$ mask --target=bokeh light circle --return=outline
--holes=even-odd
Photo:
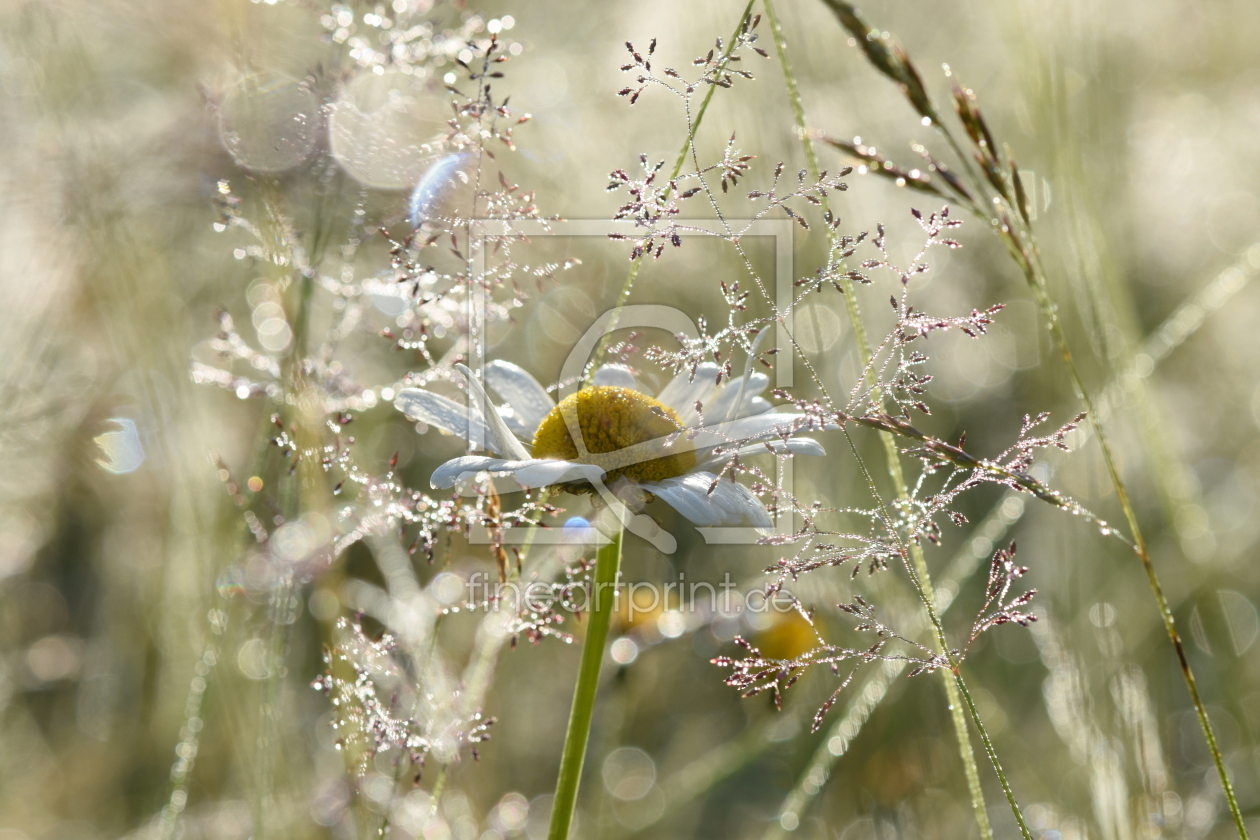
[[[332,109],[329,119],[329,135],[332,154],[347,173],[366,186],[389,189],[413,188],[440,150],[435,146],[444,134],[445,124],[442,100],[428,91],[424,81],[395,70],[377,74],[362,74],[348,83]]]
[[[221,143],[241,166],[257,172],[279,172],[297,165],[307,158],[315,147],[321,122],[318,97],[307,87],[298,81],[274,73],[257,73],[245,77],[230,88],[224,95],[219,108],[219,127]]]

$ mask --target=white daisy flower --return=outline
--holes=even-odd
[[[554,485],[571,492],[597,492],[606,500],[615,503],[629,486],[661,499],[699,527],[747,525],[768,530],[773,524],[763,503],[745,486],[720,473],[734,456],[745,457],[770,451],[823,455],[821,444],[796,434],[809,425],[803,414],[776,411],[761,395],[770,380],[747,365],[743,376],[720,382],[718,365],[708,364],[676,376],[654,397],[643,392],[633,374],[621,365],[605,365],[596,371],[589,385],[556,403],[539,382],[521,367],[501,359],[485,365],[486,384],[504,401],[496,406],[466,367],[458,366],[468,381],[470,405],[466,407],[429,391],[413,388],[400,390],[394,405],[407,416],[491,450],[495,456],[467,455],[448,460],[430,478],[434,488],[449,488],[482,472],[510,476],[526,489]],[[621,516],[628,528],[662,547],[637,518]],[[616,486],[618,497],[607,491]]]

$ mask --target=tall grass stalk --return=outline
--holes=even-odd
[[[842,0],[823,0],[858,42],[865,55],[880,72],[899,84],[913,107],[936,127],[962,164],[975,195],[960,187],[956,177],[944,179],[956,198],[975,215],[992,225],[1026,280],[1070,378],[1073,389],[1088,415],[1089,427],[1095,435],[1111,482],[1130,532],[1131,546],[1141,561],[1162,622],[1174,650],[1240,839],[1247,840],[1248,834],[1212,724],[1208,716],[1175,621],[1153,563],[1134,508],[1092,398],[1077,365],[1057,311],[1027,209],[1027,197],[1010,151],[1003,162],[970,92],[956,83],[954,91],[955,108],[974,146],[968,150],[940,117],[907,55],[886,36],[866,23],[852,5]],[[985,178],[979,177],[971,160],[985,169]],[[979,196],[991,195],[993,204]],[[894,170],[885,168],[880,174],[890,174]]]
[[[620,566],[623,535],[622,528],[618,525],[609,543],[598,550],[587,619],[588,623],[582,651],[581,661],[565,739],[548,832],[548,840],[567,840],[571,826],[589,738],[595,701],[615,599],[615,588]]]
[[[1109,252],[1109,240],[1097,220],[1102,217],[1096,196],[1110,193],[1085,179],[1075,143],[1051,142],[1056,183],[1066,181],[1068,210],[1074,233],[1087,241],[1079,244],[1091,257],[1076,288],[1087,298],[1092,309],[1119,327],[1114,345],[1106,340],[1111,333],[1101,330],[1103,350],[1109,362],[1126,373],[1101,394],[1091,415],[1099,423],[1100,445],[1108,445],[1101,432],[1110,412],[1124,404],[1132,408],[1163,519],[1174,528],[1190,514],[1202,514],[1202,497],[1187,463],[1169,438],[1169,424],[1159,406],[1148,372],[1173,349],[1162,339],[1180,323],[1201,324],[1205,313],[1218,307],[1244,286],[1260,265],[1260,247],[1252,245],[1236,263],[1184,303],[1143,341],[1135,302]],[[1248,836],[1209,718],[1198,694],[1197,686],[1145,545],[1135,523],[1131,523],[1135,544],[1158,604],[1165,629],[1172,642],[1240,837]],[[1030,98],[1046,110],[1044,122],[1060,141],[1081,127],[1069,112],[1069,98],[1054,83],[1047,95]],[[1026,55],[1037,55],[1045,46],[1032,43],[1021,26],[1013,26]],[[1138,362],[1144,356],[1147,370],[1138,374]],[[1128,499],[1117,493],[1126,506]]]
[[[1068,276],[1073,278],[1073,293],[1082,296],[1087,304],[1077,308],[1088,315],[1108,363],[1129,370],[1144,342],[1136,302],[1126,286],[1102,221],[1107,216],[1100,197],[1110,195],[1118,184],[1114,178],[1101,188],[1096,177],[1087,176],[1081,160],[1081,120],[1072,118],[1073,107],[1059,79],[1052,80],[1047,64],[1053,47],[1029,37],[1025,20],[1007,22],[1008,31],[1026,59],[1018,64],[1026,76],[1020,87],[1041,92],[1027,101],[1038,110],[1035,118],[1039,128],[1050,134],[1050,165],[1057,193],[1063,194],[1064,214],[1076,248]],[[1127,400],[1136,415],[1149,470],[1165,522],[1176,523],[1187,507],[1198,505],[1197,495],[1187,477],[1189,469],[1170,440],[1151,386],[1144,377],[1134,380]],[[1119,329],[1106,331],[1098,326],[1104,322]]]
[[[1167,635],[1175,651],[1182,674],[1206,740],[1239,836],[1243,840],[1249,837],[1212,724],[1209,718],[1167,598],[1164,592],[1135,512],[1120,474],[1111,448],[1093,402],[1076,365],[1057,314],[1057,308],[1047,288],[1045,272],[1034,249],[1033,260],[1024,263],[1026,279],[1034,291],[1034,295],[1048,324],[1060,355],[1069,372],[1074,389],[1089,415],[1090,425],[1097,439],[1111,481],[1130,531],[1134,551],[1141,561]]]
[[[1202,699],[1170,606],[1151,558],[1149,549],[1096,407],[1073,356],[1057,312],[1057,305],[1049,291],[1047,276],[1030,229],[1026,231],[1032,244],[1025,250],[1021,248],[1008,229],[1002,232],[1002,238],[1021,269],[1048,326],[1058,352],[1067,370],[1075,392],[1087,412],[1091,429],[1096,437],[1111,482],[1130,532],[1132,547],[1142,564],[1166,633],[1177,657],[1179,666],[1207,744],[1239,836],[1243,840],[1249,837],[1214,730]]]
[[[266,837],[274,770],[274,758],[280,751],[280,713],[290,638],[295,618],[294,609],[301,590],[292,572],[286,572],[269,597],[268,610],[270,627],[267,642],[267,677],[264,688],[264,700],[259,706],[259,736],[256,743],[258,777],[253,800],[254,821],[253,836],[259,840]],[[319,422],[300,409],[303,395],[312,388],[303,361],[310,356],[310,319],[315,286],[313,277],[296,271],[275,281],[288,301],[288,320],[293,326],[293,338],[281,381],[288,397],[287,425],[294,429],[298,445],[317,446],[320,439]],[[296,521],[302,514],[327,508],[323,475],[304,459],[282,471],[278,486],[280,512],[285,521]],[[275,250],[283,250],[292,240],[281,202],[278,184],[266,180],[262,189]],[[309,255],[318,263],[330,238],[331,214],[325,209],[339,180],[335,178],[322,184]]]
[[[949,710],[975,816],[982,839],[989,840],[993,836],[960,696],[962,677],[942,670]],[[796,126],[811,175],[816,179],[821,175],[818,159],[809,135],[806,117],[795,76],[792,70],[782,29],[771,0],[762,0],[773,36]],[[943,651],[949,650],[936,609],[935,593],[922,548],[912,541],[908,546],[912,559],[922,600],[937,634],[937,641]],[[848,317],[854,332],[862,363],[873,386],[875,374],[870,365],[872,351],[853,288],[853,280],[844,277],[844,298]],[[894,489],[900,499],[909,499],[910,495],[893,435],[887,432],[879,432]],[[1022,828],[1023,822],[1014,798],[1010,797],[1012,807]],[[834,245],[835,229],[827,226],[828,234]],[[829,213],[828,201],[824,196],[822,207],[824,213]],[[983,726],[976,715],[974,721],[983,734]],[[1002,776],[1003,789],[1009,791],[1007,780]],[[995,770],[1002,775],[994,755]],[[988,743],[987,733],[982,738]]]

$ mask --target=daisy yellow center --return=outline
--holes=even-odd
[[[637,482],[658,481],[683,474],[694,468],[697,459],[689,443],[681,437],[666,448],[660,440],[684,428],[675,411],[652,398],[629,389],[609,386],[596,386],[582,389],[566,398],[551,410],[538,427],[532,446],[532,457],[561,459],[593,464],[605,470],[609,483],[623,476]],[[646,461],[642,452],[628,452],[629,447],[657,440],[660,451],[670,453]],[[585,452],[579,452],[569,429],[579,430]]]

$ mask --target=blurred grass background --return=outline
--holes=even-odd
[[[257,277],[212,228],[217,180],[245,180],[220,138],[216,108],[244,72],[335,77],[346,64],[307,4],[8,1],[0,6],[0,103],[5,142],[0,262],[6,308],[0,352],[0,840],[156,836],[198,678],[209,677],[182,836],[249,837],[259,703],[268,700],[247,655],[265,619],[261,606],[215,586],[238,557],[240,527],[207,453],[243,470],[268,407],[190,384],[188,360],[223,306],[247,324],[246,290]],[[966,82],[1037,188],[1037,230],[1069,337],[1095,395],[1130,375],[1106,418],[1253,832],[1260,831],[1260,592],[1258,474],[1260,258],[1260,6],[1243,1],[1126,3],[964,1],[946,5],[894,2],[864,11],[904,44],[936,91],[944,61]],[[948,625],[961,633],[980,596],[974,556],[1014,536],[1039,594],[1034,629],[1000,628],[968,660],[968,675],[1031,825],[1044,838],[1231,837],[1218,785],[1137,560],[1081,523],[992,494],[969,501],[974,529],[955,531],[928,557],[940,584],[962,593]],[[785,829],[816,838],[966,837],[975,833],[939,682],[871,677],[811,737],[805,723],[830,687],[817,675],[792,691],[778,716],[764,697],[741,702],[707,662],[730,638],[709,627],[672,638],[649,624],[631,629],[643,649],[602,691],[581,802],[581,837],[763,837]],[[625,42],[659,38],[658,63],[682,67],[732,30],[743,4],[648,2],[584,6],[548,0],[477,7],[486,19],[510,13],[525,50],[500,84],[532,119],[503,163],[549,213],[582,220],[611,216],[606,174],[645,155],[672,160],[686,132],[676,100],[650,90],[633,109],[618,97]],[[919,307],[950,314],[1007,302],[993,336],[933,338],[934,433],[992,455],[1013,437],[1023,414],[1047,410],[1064,421],[1079,409],[1020,278],[995,238],[972,222],[960,251],[935,254]],[[578,650],[549,642],[505,653],[485,711],[500,718],[479,761],[451,765],[436,837],[542,836],[539,799],[553,787]],[[283,684],[274,761],[277,819],[284,837],[369,835],[372,804],[370,778],[358,792],[331,740],[327,699],[311,689],[336,579],[304,589]],[[868,67],[821,3],[779,8],[811,126],[909,160],[908,140],[939,147],[891,87]],[[621,243],[558,238],[538,245],[537,260],[578,256],[584,263],[536,293],[492,352],[551,376],[575,334],[614,301],[628,266]],[[716,95],[698,145],[715,155],[730,136],[763,167],[804,165],[776,62],[753,64],[759,80]],[[692,242],[642,270],[634,298],[723,317],[711,278],[741,276],[731,251]],[[734,577],[754,587],[771,549],[707,549],[679,523],[682,550],[671,559],[628,547],[629,579]],[[848,232],[887,224],[891,246],[908,255],[920,244],[908,208],[937,209],[929,200],[855,173],[834,205]],[[397,449],[408,481],[418,488],[456,443],[417,437],[385,405],[365,414],[356,434],[378,464]],[[833,388],[852,381],[857,365],[839,299],[819,296],[813,358]],[[1095,448],[1086,442],[1076,454],[1052,456],[1056,484],[1114,522],[1121,520]],[[862,504],[865,492],[847,460],[828,470],[798,465],[799,496]],[[391,383],[410,363],[365,345],[351,347],[360,378]],[[127,430],[111,418],[131,419],[145,460],[120,475],[100,465]],[[826,622],[850,584],[839,572],[802,587]],[[211,609],[233,615],[216,665],[200,675]],[[275,175],[274,184],[300,215],[310,161]],[[796,274],[809,275],[826,250],[819,231],[797,234]],[[999,835],[1014,832],[991,773],[980,768]],[[442,625],[452,656],[468,648],[471,618]],[[400,215],[406,191],[372,191],[374,213]],[[791,650],[797,628],[743,627]],[[365,553],[353,551],[335,576],[372,575]],[[472,559],[453,555],[417,571],[423,581]],[[811,761],[830,745],[843,754],[820,776]],[[781,819],[791,790],[807,803],[794,821]],[[876,335],[882,290],[863,300]],[[369,250],[364,274],[387,265]]]

